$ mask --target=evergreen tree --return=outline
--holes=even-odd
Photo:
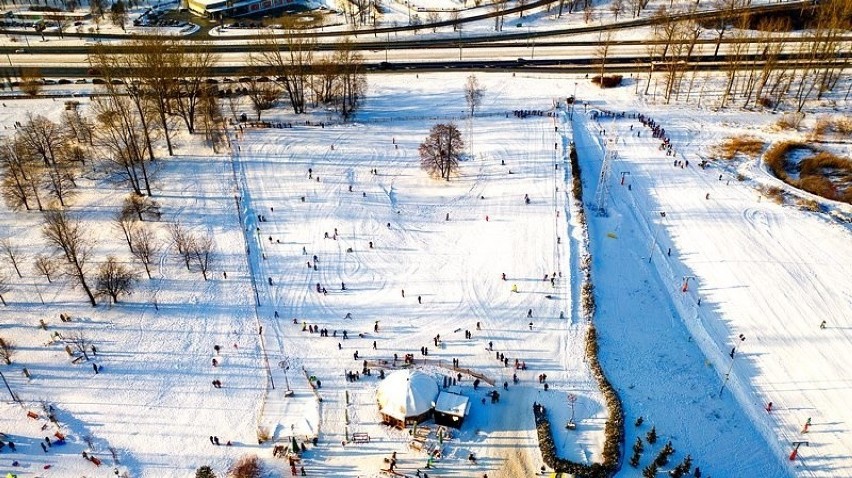
[[[636,451],[635,450],[629,461],[629,463],[632,467],[637,468],[638,468],[640,459],[640,453]]]
[[[643,442],[642,441],[640,437],[637,437],[637,439],[633,447],[633,451],[638,454],[641,454],[644,450]]]
[[[642,425],[644,421],[643,417],[641,415],[640,418],[639,416],[635,422],[635,426],[638,427]]]
[[[647,467],[643,469],[642,476],[645,478],[655,478],[657,474],[658,470],[658,466],[654,463],[650,463]]]
[[[688,474],[690,472],[692,465],[692,460],[691,455],[688,454],[684,459],[680,465],[684,473],[684,474]]]
[[[654,444],[657,440],[657,435],[656,431],[655,426],[652,426],[651,430],[646,434],[646,439],[649,444]]]

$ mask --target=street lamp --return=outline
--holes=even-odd
[[[573,99],[569,116],[569,120],[573,120],[574,113],[574,109],[577,102],[576,92],[577,88],[577,82],[574,82],[574,91],[572,97]]]
[[[286,387],[286,390],[284,394],[285,397],[289,397],[294,395],[294,391],[290,389],[289,380],[287,374],[289,367],[289,359],[285,358],[279,362],[279,367],[284,370],[284,374]]]
[[[8,390],[13,401],[16,402],[20,403],[20,401],[17,396],[13,393],[5,377],[1,371],[0,373],[0,377],[4,383],[7,389]]]

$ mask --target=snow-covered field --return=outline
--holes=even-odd
[[[38,213],[14,213],[0,206],[0,228],[28,257],[19,279],[4,257],[2,269],[13,285],[0,312],[0,335],[17,343],[12,365],[0,368],[23,404],[0,404],[0,431],[16,443],[17,452],[0,451],[0,469],[24,477],[113,476],[112,446],[130,476],[190,476],[197,467],[209,463],[219,475],[241,454],[258,453],[271,469],[289,473],[285,460],[273,459],[271,443],[257,444],[259,427],[281,442],[319,436],[302,458],[309,476],[374,476],[392,451],[398,452],[399,469],[410,474],[426,465],[427,454],[409,449],[407,433],[381,426],[375,403],[376,362],[413,352],[418,369],[450,377],[452,359],[496,382],[500,403],[481,402],[490,385],[475,391],[465,375],[459,389],[473,401],[465,426],[444,444],[444,453],[429,476],[488,477],[531,476],[542,465],[530,408],[534,401],[546,403],[561,455],[580,462],[599,461],[606,413],[583,357],[584,321],[578,317],[578,285],[569,280],[578,268],[578,223],[569,213],[570,178],[564,145],[574,139],[580,154],[587,204],[593,203],[603,139],[617,137],[608,217],[589,215],[601,362],[624,402],[627,423],[626,450],[654,425],[661,440],[646,446],[640,465],[646,466],[666,441],[672,440],[675,464],[690,454],[705,476],[849,476],[852,472],[849,411],[842,406],[852,395],[845,367],[850,352],[850,226],[758,197],[752,180],[736,181],[735,164],[698,168],[699,158],[733,130],[766,134],[770,115],[735,111],[715,112],[647,105],[631,96],[631,87],[603,93],[575,77],[480,74],[487,93],[473,126],[473,155],[451,182],[430,180],[419,166],[417,147],[434,123],[454,120],[465,134],[463,74],[370,76],[369,99],[351,124],[304,125],[304,120],[273,110],[268,119],[294,123],[294,128],[233,131],[233,155],[213,155],[194,138],[181,137],[176,157],[159,160],[155,190],[164,218],[215,235],[217,253],[209,282],[166,249],[152,280],[142,278],[135,293],[116,306],[87,307],[82,292],[63,279],[49,285],[31,270],[32,258],[45,250]],[[97,261],[111,254],[130,262],[125,242],[109,222],[124,194],[98,169],[86,177],[70,211],[81,216],[94,241]],[[649,115],[662,124],[687,168],[674,167],[648,129],[632,118],[591,120],[597,108]],[[62,102],[19,99],[0,109],[0,123],[9,130],[31,110],[58,120]],[[88,363],[71,364],[62,341],[50,337],[83,331],[97,347],[98,375]],[[39,441],[56,430],[42,418],[40,399],[53,405],[69,443],[42,451]],[[555,102],[574,92],[581,98],[572,125],[563,107],[552,116],[514,117],[512,109],[551,111]],[[103,465],[99,469],[80,457],[88,434]],[[570,416],[568,394],[577,395],[576,432],[561,427]],[[374,374],[351,383],[344,372],[361,370],[366,358]],[[787,460],[792,441],[809,440],[793,464]],[[352,433],[370,433],[369,444],[343,443]],[[329,338],[302,330],[307,324],[329,329]],[[514,358],[528,365],[512,384]],[[315,394],[307,380],[311,375],[323,383]],[[640,476],[626,462],[620,476]],[[495,360],[495,352],[505,353],[510,367]],[[806,418],[813,418],[809,433],[800,433]],[[234,445],[215,447],[210,435]],[[556,272],[555,288],[541,278]],[[546,372],[549,392],[536,379]],[[75,317],[71,323],[58,320],[61,312]],[[737,163],[758,175],[758,165]]]

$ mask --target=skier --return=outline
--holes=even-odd
[[[419,295],[417,299],[419,304],[422,304],[422,297],[420,296]]]
[[[533,328],[533,322],[531,322],[533,321],[529,322],[529,329],[532,330]]]
[[[710,196],[709,192],[705,195],[705,199],[708,200],[709,200],[709,194]]]
[[[823,320],[820,325],[820,329],[825,329],[826,327],[826,320]]]
[[[532,309],[529,309],[528,312],[527,317],[530,318],[532,317]]]
[[[502,273],[502,280],[504,281],[508,280],[506,278],[506,274],[504,273]]]

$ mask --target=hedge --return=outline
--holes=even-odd
[[[591,320],[595,312],[594,288],[591,273],[591,256],[588,250],[588,228],[582,201],[582,192],[581,171],[575,146],[572,142],[569,155],[572,169],[572,188],[577,205],[578,215],[582,226],[586,252],[582,257],[581,268],[583,275],[583,284],[581,290],[584,314],[590,322],[586,336],[586,354],[590,368],[605,401],[609,418],[605,424],[605,438],[602,463],[595,463],[588,465],[571,461],[557,456],[555,446],[545,408],[537,403],[533,408],[540,447],[544,462],[554,471],[574,474],[579,477],[602,478],[612,476],[620,469],[624,443],[624,414],[620,397],[606,376],[599,362],[596,328]]]

